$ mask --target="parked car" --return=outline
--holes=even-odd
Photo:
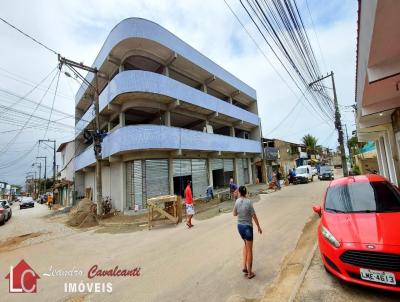
[[[333,180],[334,178],[334,168],[331,166],[321,166],[320,168],[320,172],[318,178],[321,180]]]
[[[309,181],[313,181],[314,176],[313,173],[313,168],[309,165],[303,165],[305,166],[300,166],[296,168],[295,169],[295,175],[294,184],[303,183],[308,183]]]
[[[2,225],[11,218],[12,214],[12,210],[10,205],[7,200],[0,200],[0,224]]]
[[[314,206],[313,209],[321,218],[318,230],[318,240],[322,261],[327,271],[345,281],[382,289],[400,292],[400,238],[399,234],[400,222],[400,190],[380,175],[364,175],[341,178],[332,181],[327,190],[323,206]]]
[[[20,209],[28,208],[30,207],[34,207],[34,201],[32,197],[23,197],[21,200],[20,205]]]

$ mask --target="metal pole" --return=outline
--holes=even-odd
[[[100,127],[99,105],[98,84],[98,77],[96,72],[94,81],[95,88],[94,99],[95,113],[96,131],[96,135],[94,139],[94,144],[96,160],[96,193],[97,211],[97,215],[102,215],[102,187],[101,154]]]
[[[55,186],[56,178],[56,140],[54,140],[53,143],[54,143],[53,158],[53,187]]]
[[[39,162],[39,175],[38,190],[38,194],[40,195],[41,180],[41,162]]]
[[[338,140],[340,147],[342,165],[343,173],[344,176],[348,176],[348,169],[347,165],[345,149],[344,144],[343,129],[342,131],[341,117],[338,104],[337,98],[333,71],[331,71],[331,76],[333,91],[334,97],[335,117],[335,126],[338,132]]]

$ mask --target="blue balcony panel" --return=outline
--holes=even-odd
[[[257,126],[259,125],[259,117],[255,114],[221,100],[213,96],[179,82],[166,76],[151,72],[134,70],[118,73],[110,82],[99,96],[100,112],[115,98],[120,95],[126,93],[131,93],[140,92],[157,94],[184,101],[184,102],[207,109],[211,111],[217,112]],[[87,111],[82,118],[76,125],[76,136],[86,127],[88,123],[94,119],[93,112],[93,104]]]
[[[102,157],[104,158],[121,153],[130,151],[147,150],[187,150],[211,152],[217,151],[226,152],[243,152],[255,154],[261,153],[261,143],[258,141],[207,133],[179,128],[155,125],[133,125],[117,129],[112,132],[104,139],[102,147]],[[76,158],[75,169],[78,170],[96,162],[93,153],[93,148],[89,147],[88,149]]]
[[[114,47],[124,40],[137,38],[150,40],[156,42],[177,53],[181,56],[192,62],[198,66],[219,78],[225,82],[241,91],[256,100],[256,91],[227,71],[173,34],[159,25],[151,21],[139,18],[129,18],[120,22],[113,28],[103,45],[92,66],[98,68],[103,64]],[[76,104],[80,101],[87,88],[86,85],[82,85],[76,95]],[[88,73],[85,79],[91,82],[94,76],[92,73]]]

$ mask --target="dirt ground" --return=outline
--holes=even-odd
[[[377,301],[382,302],[391,302],[400,301],[400,294],[370,288],[344,282],[324,270],[318,249],[315,253],[309,269],[306,275],[303,283],[295,299],[296,302],[312,302],[316,301],[327,302],[364,302],[369,301],[373,302]]]
[[[262,298],[266,289],[278,275],[283,260],[294,249],[306,223],[313,214],[310,206],[321,201],[327,183],[317,181],[306,185],[291,186],[272,194],[261,195],[255,206],[262,227],[264,231],[262,235],[255,234],[254,253],[254,269],[257,275],[253,280],[245,279],[241,271],[241,262],[242,242],[237,232],[236,218],[231,215],[232,204],[226,203],[228,213],[218,210],[217,216],[202,221],[200,213],[194,219],[195,228],[187,229],[184,224],[157,227],[150,230],[130,231],[128,225],[117,232],[99,232],[102,226],[80,230],[64,227],[62,214],[49,219],[36,218],[47,214],[47,209],[42,213],[42,207],[20,211],[16,210],[14,217],[4,226],[15,230],[3,238],[35,232],[51,232],[25,241],[15,250],[1,252],[0,263],[0,275],[5,276],[9,271],[10,265],[14,265],[24,258],[41,277],[38,283],[38,293],[34,295],[18,295],[8,294],[7,279],[0,283],[1,301],[69,301],[73,298],[77,301],[184,301],[249,301]],[[110,277],[87,279],[86,273],[95,264],[103,268],[114,268],[117,264],[120,268],[141,267],[141,276],[134,279]],[[112,294],[88,293],[73,293],[64,292],[64,282],[112,282],[113,288]],[[44,275],[52,266],[59,269],[78,268],[85,272],[83,277],[57,278]],[[38,240],[50,235],[52,239],[28,243],[29,240]]]

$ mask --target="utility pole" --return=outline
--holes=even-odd
[[[39,145],[42,142],[52,142],[53,144],[53,176],[53,187],[54,187],[56,180],[56,140],[52,140],[48,139],[46,140],[42,139],[44,140],[39,140]]]
[[[94,68],[65,58],[58,54],[59,66],[61,70],[62,65],[66,65],[72,72],[90,87],[92,88],[93,92],[93,102],[95,110],[95,131],[91,133],[93,140],[94,150],[96,161],[96,195],[97,211],[97,215],[101,215],[103,211],[102,206],[102,179],[101,160],[102,158],[101,153],[102,147],[101,145],[104,135],[100,128],[99,100],[98,80],[98,76],[106,77],[100,73],[97,68]],[[94,74],[94,85],[85,79],[75,68],[78,68]],[[71,76],[67,73],[64,73],[68,76]]]
[[[38,194],[40,194],[40,190],[41,178],[41,162],[34,162],[33,164],[32,162],[32,167],[36,165],[40,166],[39,167],[39,172],[38,187]],[[35,174],[36,176],[36,172],[35,170]],[[36,189],[35,190],[36,192]]]
[[[349,159],[351,168],[353,168],[353,164],[352,153],[351,147],[349,143],[349,139],[347,127],[347,124],[345,124],[346,137],[347,145],[349,153]]]
[[[40,159],[44,159],[45,164],[44,169],[44,192],[42,193],[46,193],[47,189],[47,156],[40,156],[35,158]]]
[[[335,128],[337,129],[338,133],[338,140],[340,148],[342,165],[343,171],[344,176],[348,176],[348,170],[345,151],[344,140],[343,131],[341,121],[341,117],[338,104],[337,98],[333,71],[331,71],[331,73],[309,84],[309,87],[312,87],[312,85],[329,77],[331,77],[332,82],[332,86],[334,99],[333,98],[334,103],[335,113]]]

